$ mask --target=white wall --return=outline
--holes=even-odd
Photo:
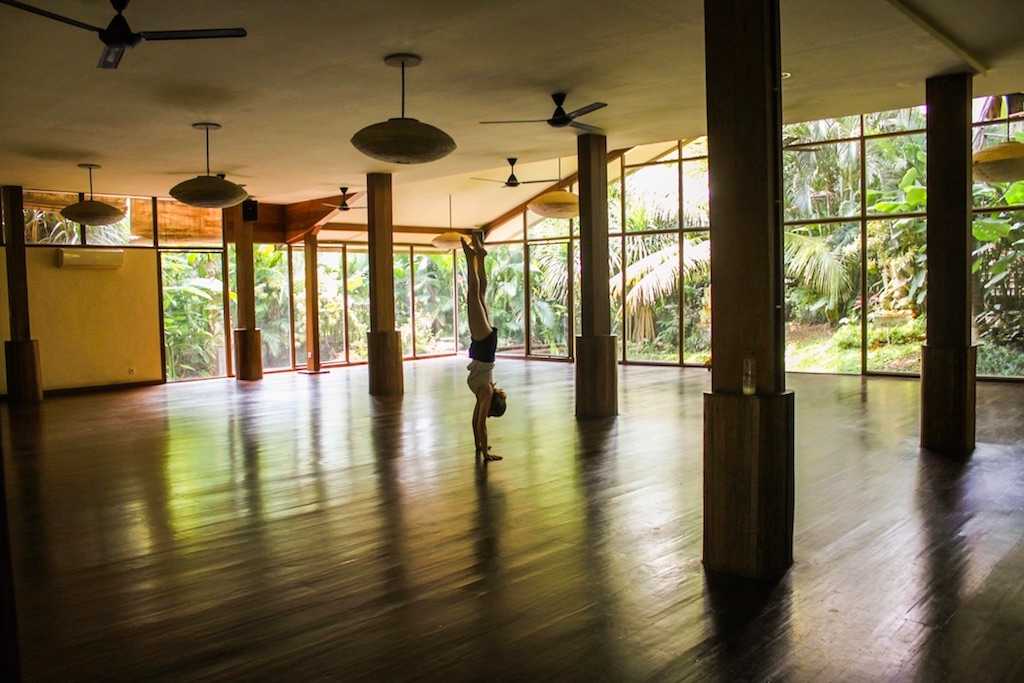
[[[39,340],[44,389],[79,388],[155,380],[161,380],[161,360],[157,272],[157,251],[150,249],[125,249],[124,264],[117,270],[77,270],[61,269],[56,266],[57,252],[55,248],[29,247],[27,251],[29,300],[32,335]]]

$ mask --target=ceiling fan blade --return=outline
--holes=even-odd
[[[322,203],[322,206],[337,210],[341,210],[339,206],[334,204],[324,203]]]
[[[547,119],[536,119],[532,120],[513,120],[491,121],[481,121],[480,124],[507,124],[530,123],[543,123],[547,122]]]
[[[474,177],[470,180],[478,181],[496,183],[504,185],[507,182],[504,180],[499,180],[495,179],[483,178]]]
[[[12,0],[0,0],[0,4],[6,5],[76,27],[95,32],[101,32],[101,28],[58,14],[23,3]]]
[[[542,180],[523,180],[519,181],[519,185],[526,184],[535,184],[544,183],[548,184],[560,182],[558,179],[544,179]]]
[[[597,133],[599,134],[603,132],[601,128],[576,121],[572,121],[569,125],[574,128],[589,133]]]
[[[575,110],[566,114],[570,118],[576,118],[590,113],[608,106],[606,103],[600,102],[595,102]]]
[[[124,46],[105,46],[97,67],[104,69],[117,69],[120,62],[126,50]]]
[[[148,41],[183,40],[228,38],[242,38],[248,36],[245,28],[225,28],[223,29],[204,29],[159,31],[144,31],[139,34],[142,38]]]

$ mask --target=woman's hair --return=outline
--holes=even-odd
[[[503,390],[495,386],[491,398],[490,408],[488,413],[489,417],[500,417],[505,414],[507,407],[507,393]]]

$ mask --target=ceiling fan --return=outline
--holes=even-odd
[[[323,206],[331,208],[340,211],[345,212],[353,210],[364,210],[368,207],[362,206],[350,206],[347,201],[352,197],[356,196],[359,193],[348,193],[348,186],[342,186],[339,188],[341,191],[341,200],[339,204],[323,203]]]
[[[116,69],[127,48],[133,47],[143,40],[150,41],[184,40],[246,37],[247,33],[244,28],[208,29],[133,32],[123,14],[130,0],[110,0],[116,14],[106,28],[95,26],[46,10],[13,0],[0,0],[0,4],[6,5],[76,27],[97,33],[104,46],[98,66],[105,69]]]
[[[508,158],[507,161],[510,166],[510,174],[507,179],[503,181],[494,179],[484,178],[471,178],[471,180],[495,183],[501,184],[506,187],[514,188],[524,184],[543,183],[554,183],[559,181],[559,179],[549,179],[527,180],[521,181],[515,176],[514,168],[518,158]]]
[[[602,102],[595,102],[567,113],[564,108],[567,93],[555,93],[550,95],[556,106],[552,116],[547,119],[517,120],[489,121],[482,121],[481,124],[542,123],[546,123],[555,128],[563,128],[569,126],[587,132],[601,132],[596,127],[577,121],[578,118],[608,106]]]

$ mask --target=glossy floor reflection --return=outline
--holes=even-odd
[[[579,426],[572,418],[572,366],[500,360],[496,375],[510,393],[509,414],[492,425],[493,442],[505,460],[482,470],[474,465],[463,359],[408,363],[404,401],[373,401],[366,396],[366,368],[337,369],[325,376],[271,375],[259,385],[214,381],[48,400],[38,415],[5,413],[5,451],[26,674],[29,680],[354,679],[622,680],[821,679],[1021,680],[1024,671],[1024,385],[979,385],[979,451],[964,466],[919,453],[916,445],[918,384],[911,380],[790,376],[797,398],[797,563],[785,581],[769,589],[710,584],[701,569],[701,410],[706,371],[631,366],[622,370],[621,418]]]

